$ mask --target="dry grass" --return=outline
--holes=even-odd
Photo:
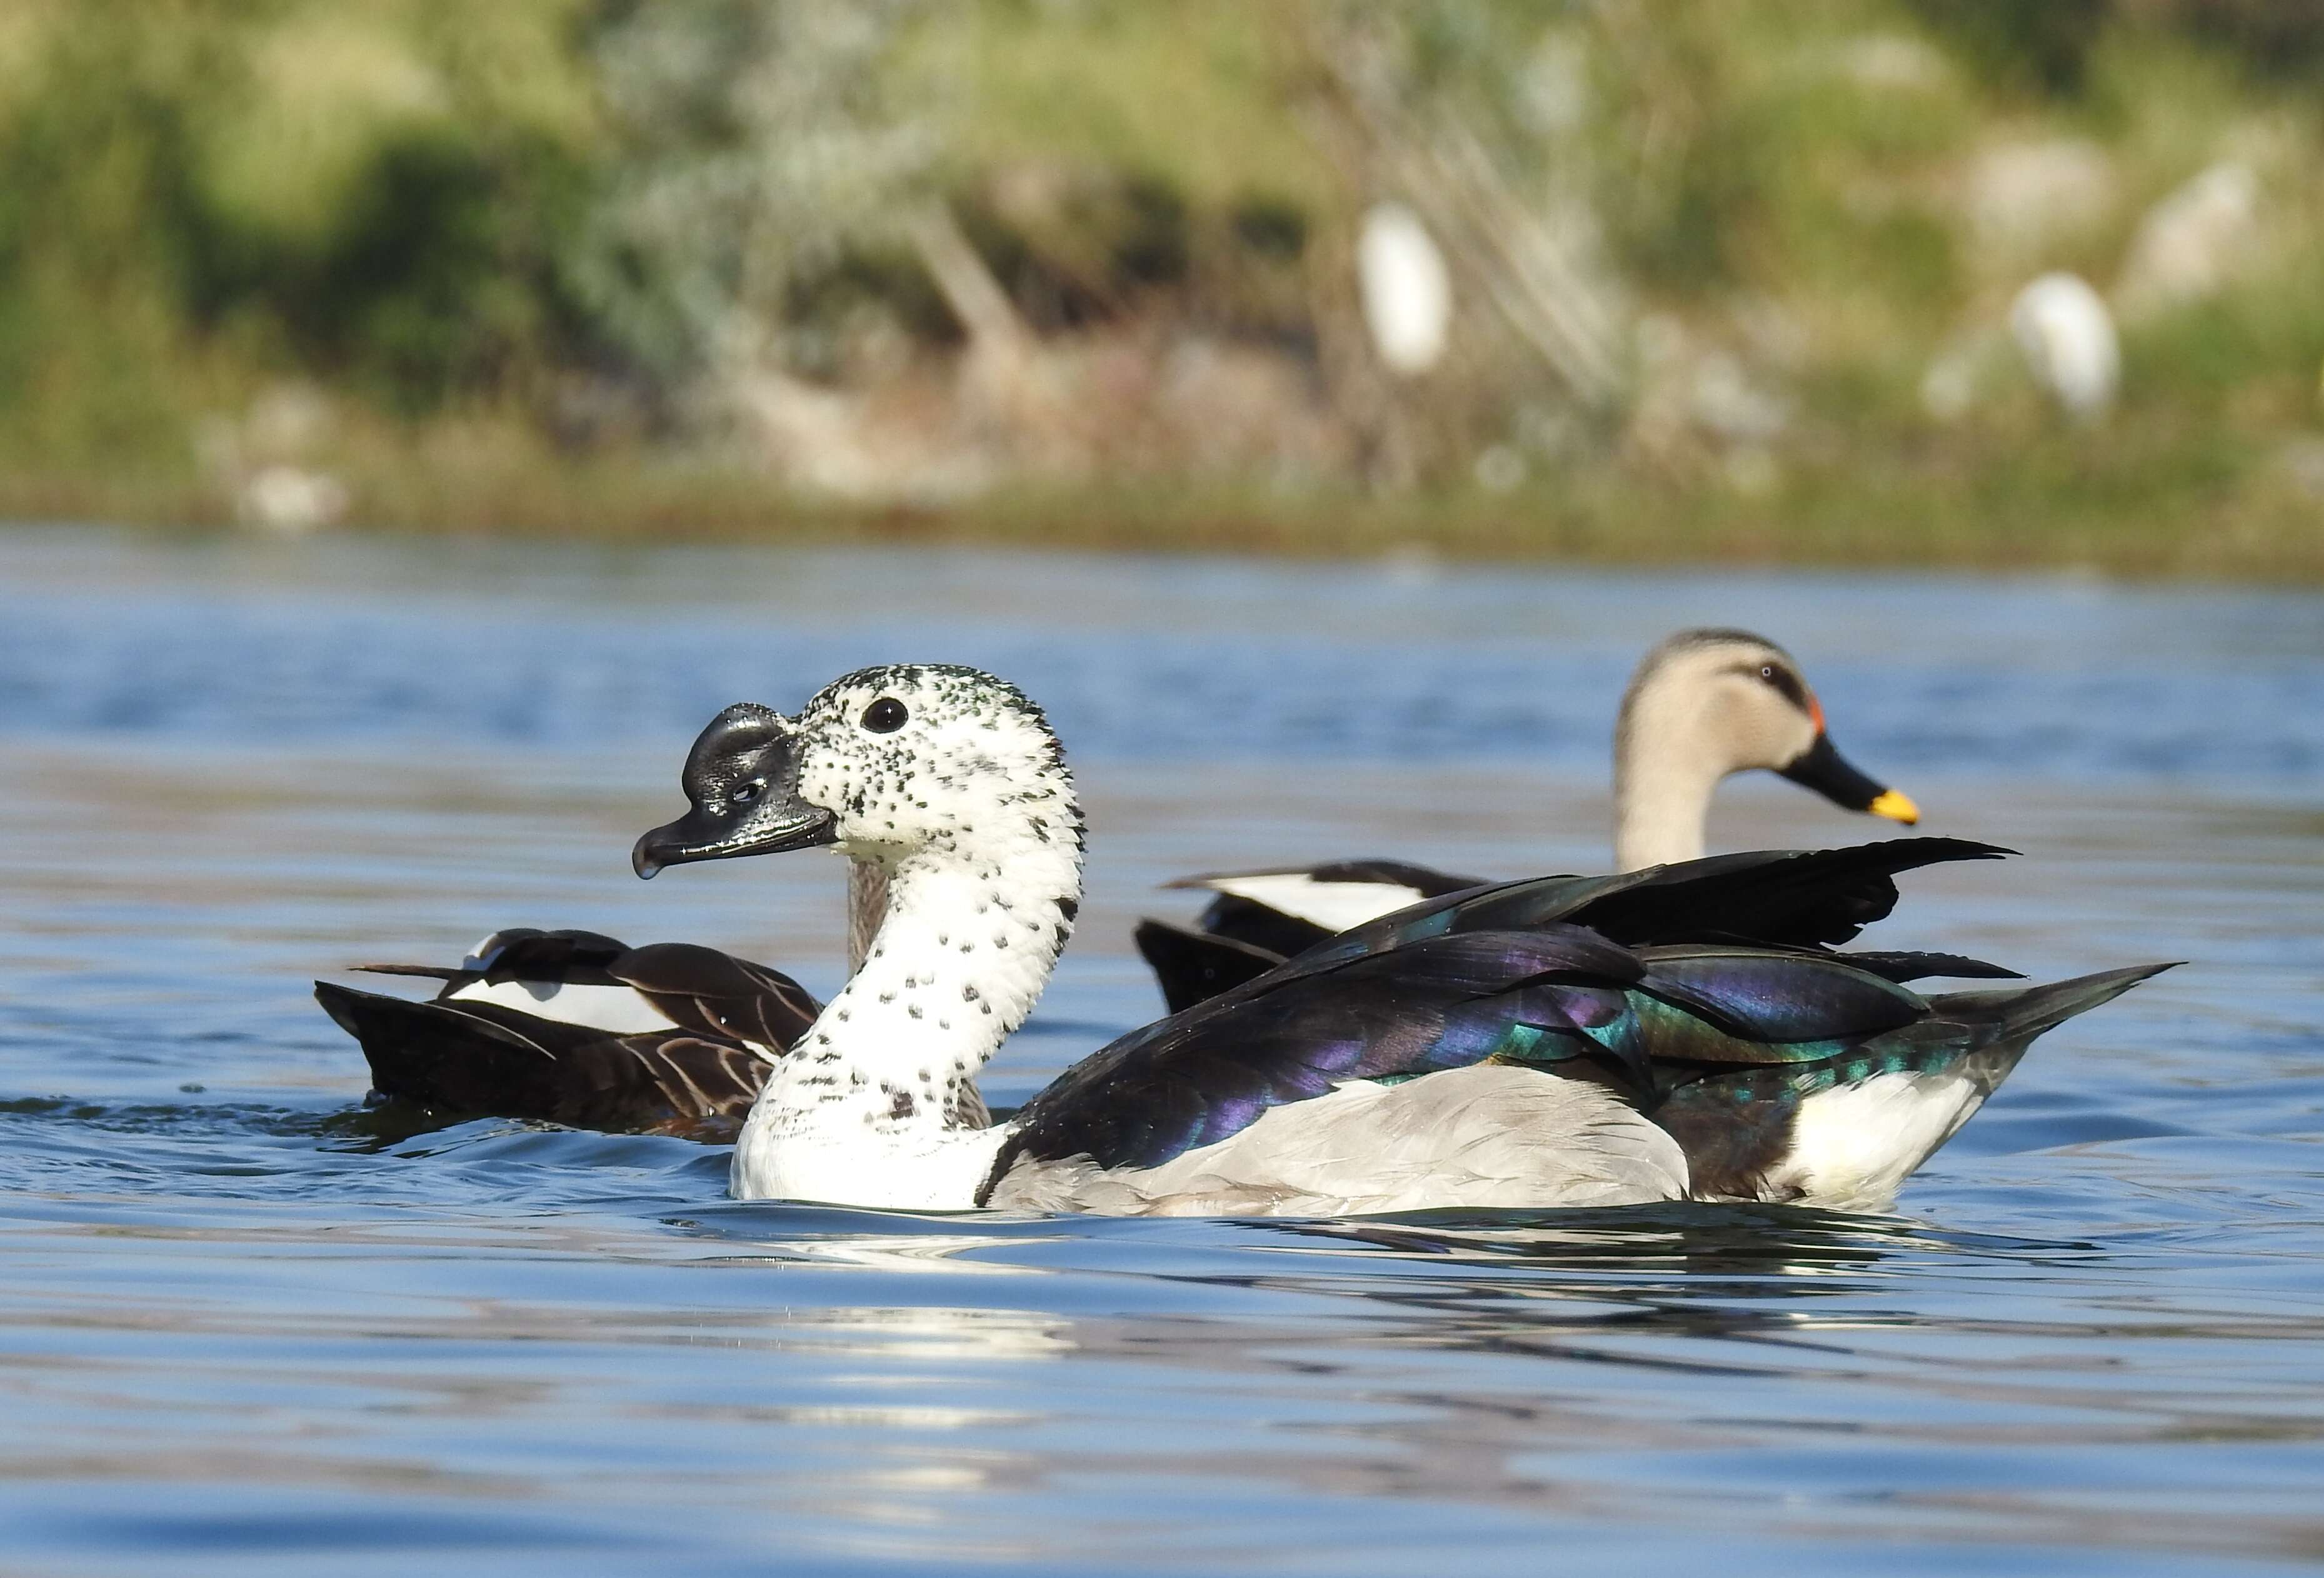
[[[2218,486],[2153,492],[2136,477],[2092,477],[2062,437],[2005,475],[1931,467],[1795,472],[1766,493],[1746,494],[1717,481],[1690,487],[1609,469],[1495,493],[1478,488],[1378,494],[1323,487],[1289,493],[1243,485],[1107,484],[1014,490],[943,508],[870,507],[798,497],[759,474],[646,453],[548,465],[519,446],[471,448],[456,462],[430,445],[379,453],[346,471],[356,501],[345,530],[648,543],[945,543],[1148,552],[1221,552],[1324,558],[1416,554],[1480,559],[2087,571],[2117,577],[2324,584],[2324,503],[2291,468],[2226,469]],[[0,477],[0,519],[102,521],[165,530],[235,530],[232,500],[196,477],[100,478],[79,475]]]
[[[2162,4],[2115,5],[2070,89],[2043,90],[1945,6],[1887,0],[1787,7],[1193,5],[929,6],[886,66],[891,94],[942,134],[938,180],[1038,337],[1052,397],[1011,406],[955,368],[960,332],[905,250],[850,254],[798,309],[824,360],[792,369],[1018,481],[945,509],[818,503],[777,479],[844,445],[734,431],[733,400],[608,353],[618,313],[572,290],[592,208],[633,176],[573,0],[513,0],[491,27],[433,5],[176,8],[164,22],[35,0],[0,24],[0,516],[230,528],[238,489],[268,463],[295,463],[345,485],[348,529],[631,540],[950,540],[1147,550],[2024,568],[2324,583],[2324,189],[2312,178],[2324,108],[2309,74],[2264,69]],[[1492,141],[1508,191],[1587,197],[1639,378],[1613,415],[1580,410],[1465,275],[1453,355],[1425,384],[1391,387],[1364,363],[1345,253],[1356,216],[1403,168],[1333,118],[1325,21],[1397,14],[1415,22],[1416,96]],[[2248,166],[2262,195],[2256,227],[2215,292],[2125,321],[2123,400],[2104,426],[2070,430],[2030,386],[1999,332],[2013,292],[2038,270],[2071,266],[2111,290],[2150,206],[2218,160]],[[2069,224],[2033,200],[1997,240],[1976,195],[1997,161],[2064,148],[2098,164],[2088,215]],[[2000,346],[1964,414],[1932,416],[1923,375],[1966,344]],[[1193,344],[1274,364],[1190,397],[1173,351]],[[1703,415],[1698,396],[1724,365],[1774,416],[1763,429]],[[305,438],[267,438],[263,409],[303,390],[328,414]],[[912,431],[861,432],[859,475],[904,475]],[[1539,128],[1563,60],[1586,65],[1554,133]],[[291,134],[318,110],[361,148]]]

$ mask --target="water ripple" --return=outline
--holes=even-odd
[[[460,545],[154,543],[61,531],[0,540],[0,1520],[27,1569],[605,1571],[1108,1570],[1535,1573],[1544,1564],[1757,1572],[2261,1572],[2324,1557],[2324,605],[2308,595],[2127,590],[2066,582],[1386,569],[935,554],[632,553]],[[1853,755],[1912,786],[1938,830],[1997,835],[2025,860],[1915,879],[1895,943],[2004,956],[2043,974],[2168,955],[2195,963],[2050,1039],[1886,1216],[1707,1207],[1259,1223],[1053,1221],[729,1202],[723,1149],[491,1121],[437,1128],[364,1103],[360,1060],[309,1000],[307,981],[363,958],[450,956],[493,927],[526,921],[715,941],[835,981],[836,866],[743,863],[644,888],[625,875],[629,839],[669,811],[677,752],[704,716],[738,696],[787,703],[853,662],[909,653],[1002,666],[1049,702],[1082,763],[1094,837],[1084,925],[1041,1014],[991,1072],[1004,1103],[1156,1008],[1124,938],[1136,914],[1184,908],[1153,884],[1186,870],[1371,850],[1511,873],[1603,859],[1605,742],[1614,695],[1644,641],[1686,620],[1763,625],[1799,649]],[[1835,841],[1861,827],[1780,786],[1737,784],[1713,828],[1726,844]]]

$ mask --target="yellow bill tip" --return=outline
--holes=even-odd
[[[1917,807],[1910,798],[1900,791],[1890,789],[1882,791],[1867,808],[1871,814],[1908,826],[1917,824],[1921,815]]]

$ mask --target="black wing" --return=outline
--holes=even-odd
[[[1162,988],[1167,1013],[1180,1012],[1234,988],[1285,962],[1285,955],[1231,938],[1147,918],[1135,927],[1132,939]],[[1814,956],[1833,956],[1899,984],[1935,977],[1970,979],[2021,979],[2020,972],[1963,955],[1932,952],[1856,950],[1835,955],[1820,949],[1801,951]]]
[[[316,997],[331,1017],[360,1042],[380,1094],[413,1103],[447,1119],[487,1115],[549,1121],[572,1126],[617,1130],[659,1130],[711,1138],[730,1132],[744,1118],[772,1068],[772,1059],[736,1041],[674,1030],[618,1036],[484,1003],[417,1002],[317,982]]]
[[[1823,1059],[1928,1017],[1928,1003],[1902,986],[1830,957],[1717,946],[1634,952],[1582,927],[1548,923],[1517,931],[1468,929],[1459,900],[1407,912],[1370,940],[1353,933],[1191,1010],[1126,1036],[1070,1070],[1022,1109],[985,1185],[986,1195],[1014,1162],[1088,1157],[1104,1167],[1146,1167],[1231,1136],[1272,1107],[1321,1096],[1346,1080],[1408,1078],[1490,1061],[1526,1064],[1603,1082],[1652,1112],[1673,1084],[1711,1070]]]
[[[2010,851],[1973,841],[1932,837],[1890,840],[1830,850],[1753,852],[1599,876],[1553,876],[1461,890],[1367,923],[1330,941],[1327,955],[1394,946],[1399,937],[1489,927],[1520,927],[1558,922],[1582,925],[1626,946],[1729,942],[1822,955],[1889,913],[1898,898],[1894,878],[1902,872],[1946,862],[2004,857]],[[1864,968],[1900,982],[1936,974],[2007,979],[2015,973],[1980,961],[1948,955],[1882,953],[1848,956]],[[1148,952],[1172,1005],[1199,1001],[1204,965],[1227,977],[1223,955],[1178,941],[1162,959]],[[1307,925],[1310,948],[1325,940],[1318,928]]]
[[[1575,884],[1552,903],[1555,918],[1591,927],[1620,941],[1641,944],[1729,940],[1771,946],[1833,946],[1851,941],[1864,927],[1888,916],[1898,899],[1895,877],[1903,872],[1950,862],[2004,858],[2015,852],[1991,844],[1950,837],[1914,837],[1826,850],[1752,852],[1668,864],[1609,877],[1567,880]]]
[[[1718,856],[1597,877],[1543,877],[1502,883],[1397,912],[1342,934],[1323,953],[1394,946],[1399,937],[1538,925],[1554,920],[1587,927],[1627,946],[1725,941],[1775,947],[1817,948],[1846,943],[1892,910],[1898,896],[1894,876],[1902,872],[1953,861],[2003,858],[2010,851],[1969,840],[1935,837],[1891,840],[1830,850],[1757,852]]]

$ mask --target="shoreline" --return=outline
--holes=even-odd
[[[1588,478],[1563,490],[1543,484],[1504,494],[1474,487],[1373,495],[1325,487],[1291,493],[1252,486],[1107,484],[1015,489],[941,505],[867,504],[800,497],[741,471],[595,462],[574,467],[453,475],[439,470],[352,480],[353,507],[328,532],[641,544],[912,544],[1113,552],[1215,553],[1333,560],[1406,557],[1459,562],[1572,562],[1607,566],[2086,573],[2135,581],[2324,585],[2324,503],[2282,498],[2263,508],[2214,507],[2198,513],[2171,501],[2120,516],[2089,497],[1990,495],[1972,503],[1932,490],[1884,487],[1866,478],[1807,478],[1761,496],[1632,479]],[[0,523],[103,526],[145,531],[302,535],[238,523],[233,500],[198,481],[0,478]]]

